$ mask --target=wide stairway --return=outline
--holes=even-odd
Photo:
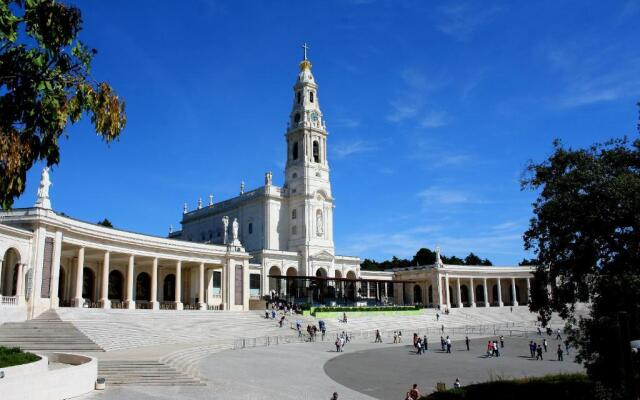
[[[57,310],[63,321],[70,323],[105,350],[110,351],[162,345],[180,344],[223,343],[228,343],[231,348],[234,338],[292,334],[288,327],[278,328],[276,321],[264,319],[261,311],[222,311],[160,310],[156,311],[142,310],[112,310],[61,308]]]
[[[55,310],[49,310],[32,320],[21,322],[8,322],[0,325],[0,345],[7,347],[19,347],[24,350],[53,352],[58,351],[104,351],[101,347],[91,340],[71,323],[63,321],[60,319]]]
[[[104,378],[109,385],[131,385],[154,386],[203,386],[207,384],[195,376],[183,372],[156,360],[99,360],[98,376]]]

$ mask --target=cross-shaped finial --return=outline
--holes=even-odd
[[[309,48],[309,47],[306,43],[306,41],[302,46],[302,47],[304,51],[304,59],[306,62],[307,58],[307,51]]]

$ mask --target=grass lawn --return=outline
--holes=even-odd
[[[11,348],[4,347],[0,346],[0,368],[2,368],[14,366],[34,362],[40,360],[40,357],[32,353],[24,352],[17,347]]]
[[[527,378],[512,380],[494,381],[464,386],[459,389],[452,389],[433,393],[420,399],[424,400],[473,400],[480,399],[503,400],[511,399],[524,400],[556,399],[575,400],[595,400],[594,385],[585,374],[561,374],[532,378]]]

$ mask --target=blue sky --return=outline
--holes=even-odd
[[[80,1],[85,26],[80,39],[99,50],[92,69],[96,79],[109,81],[126,102],[128,124],[119,141],[107,146],[96,137],[88,123],[76,124],[62,143],[61,164],[53,169],[51,195],[54,209],[93,223],[107,217],[119,228],[165,236],[171,223],[178,228],[183,201],[194,209],[198,198],[214,194],[216,201],[237,195],[241,179],[249,189],[262,185],[265,171],[273,170],[275,184],[282,184],[285,155],[284,135],[303,41],[309,42],[314,74],[319,84],[319,100],[329,129],[329,158],[335,200],[335,240],[338,253],[378,259],[412,256],[418,248],[441,246],[444,254],[463,256],[472,251],[499,264],[514,264],[525,256],[521,237],[528,224],[534,193],[520,191],[519,180],[529,160],[541,161],[550,154],[554,137],[575,148],[622,135],[635,136],[638,113],[635,104],[640,98],[640,1],[588,2],[581,1],[485,2],[367,1],[108,1]],[[33,205],[40,167],[30,171],[27,189],[15,207]]]

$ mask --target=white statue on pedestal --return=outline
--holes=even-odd
[[[237,219],[238,218],[234,218],[232,225],[232,244],[235,246],[241,246],[240,242],[238,238],[239,225]]]
[[[323,215],[321,210],[318,210],[316,214],[316,226],[317,236],[322,236],[324,233]]]
[[[435,250],[436,258],[435,262],[437,268],[443,266],[443,264],[440,253],[440,248],[438,245]]]
[[[47,209],[51,209],[51,205],[49,197],[49,188],[52,184],[49,178],[49,167],[45,167],[42,172],[41,178],[38,189],[37,194],[37,198],[35,206]]]
[[[224,216],[222,219],[224,230],[223,244],[228,244],[228,230],[229,220],[228,216]]]

